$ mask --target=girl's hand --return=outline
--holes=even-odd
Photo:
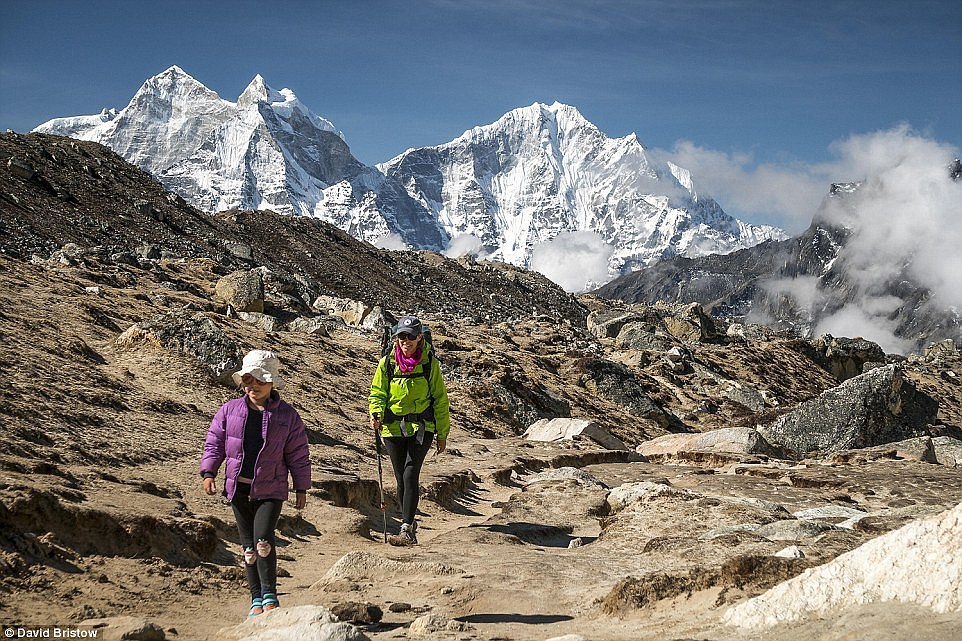
[[[307,495],[306,492],[296,492],[295,497],[295,502],[294,506],[296,510],[301,510],[305,507],[306,503],[306,499]]]
[[[438,438],[436,442],[437,452],[439,454],[444,452],[446,448],[446,439],[442,439]]]
[[[203,488],[206,494],[211,495],[215,494],[216,490],[215,479],[210,477],[203,479]]]

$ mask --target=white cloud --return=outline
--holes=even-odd
[[[392,250],[405,250],[408,248],[400,235],[396,233],[389,233],[377,239],[373,244],[375,247]]]
[[[845,261],[860,286],[867,291],[887,281],[898,282],[908,275],[933,292],[937,305],[962,307],[962,288],[958,285],[962,276],[962,181],[948,179],[949,165],[958,155],[958,148],[921,136],[905,125],[890,130],[852,137],[832,146],[839,157],[834,171],[863,183],[854,194],[834,200],[821,214],[830,221],[848,226],[855,230],[845,249]]]
[[[949,179],[949,165],[958,155],[958,148],[921,136],[905,124],[888,130],[854,136],[831,145],[836,158],[815,171],[834,176],[836,182],[859,182],[858,189],[825,200],[824,207],[817,211],[818,220],[852,229],[839,259],[850,285],[845,293],[849,300],[841,310],[819,321],[813,332],[849,336],[861,335],[879,343],[887,351],[904,352],[914,347],[913,342],[895,337],[896,322],[889,319],[902,306],[917,303],[888,294],[904,282],[913,282],[929,290],[933,296],[928,302],[938,314],[950,307],[962,310],[962,223],[962,181]],[[769,292],[791,296],[798,306],[815,313],[824,303],[825,294],[813,289],[811,278],[773,280],[762,284]]]
[[[457,258],[467,254],[477,256],[483,247],[482,242],[479,238],[469,234],[462,234],[452,238],[444,252],[444,255],[451,258]]]
[[[874,314],[858,305],[854,304],[845,307],[838,312],[820,321],[815,329],[814,334],[819,335],[827,333],[836,336],[854,337],[859,336],[877,343],[887,353],[906,353],[914,349],[914,341],[899,338],[894,334],[895,323],[878,314]]]
[[[529,263],[530,269],[541,273],[567,291],[573,293],[581,292],[600,286],[613,278],[608,271],[608,262],[614,250],[612,246],[607,244],[599,234],[592,232],[570,232],[561,234],[551,240],[534,247]]]
[[[832,181],[839,179],[829,173],[829,168],[799,163],[773,164],[755,164],[752,155],[744,153],[727,153],[700,147],[690,141],[682,140],[676,143],[672,150],[650,150],[656,161],[669,161],[690,171],[699,196],[711,196],[731,215],[750,222],[762,222],[782,227],[792,234],[802,231],[810,224],[814,212],[828,191]]]

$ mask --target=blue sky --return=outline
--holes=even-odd
[[[672,150],[683,140],[691,148],[733,161],[748,173],[763,165],[812,167],[829,159],[833,142],[906,123],[923,136],[955,146],[962,144],[962,11],[957,2],[919,0],[907,2],[847,0],[798,2],[724,0],[554,1],[513,0],[349,1],[82,1],[6,0],[0,4],[0,127],[24,132],[52,117],[97,113],[103,107],[123,108],[144,80],[175,63],[224,98],[234,100],[257,72],[275,89],[290,87],[306,105],[341,129],[354,154],[368,165],[389,159],[409,147],[444,143],[475,125],[492,122],[508,110],[538,101],[571,103],[610,137],[635,132],[646,147]]]

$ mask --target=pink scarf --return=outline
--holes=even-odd
[[[420,362],[422,354],[421,347],[418,348],[412,357],[406,357],[403,353],[398,343],[395,346],[394,358],[400,371],[406,374],[412,372],[416,365]]]

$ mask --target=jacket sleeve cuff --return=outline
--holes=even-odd
[[[205,471],[201,472],[201,477],[204,478],[215,478],[216,474],[213,472],[208,471]]]

